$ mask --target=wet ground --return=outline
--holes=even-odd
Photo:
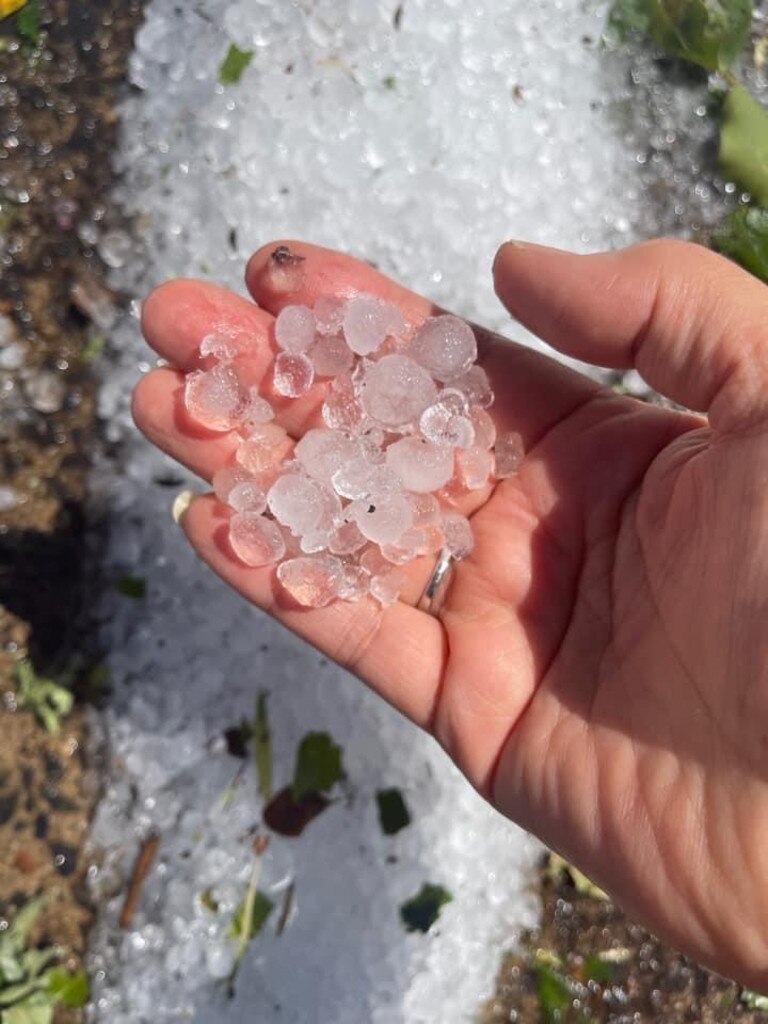
[[[96,435],[93,365],[108,342],[113,307],[121,301],[103,285],[103,269],[94,247],[111,183],[109,156],[116,136],[115,99],[123,84],[132,35],[140,17],[140,1],[52,2],[43,5],[39,28],[21,37],[14,17],[0,24],[0,690],[5,698],[0,714],[0,917],[6,917],[34,893],[49,892],[49,903],[32,939],[61,945],[65,962],[75,968],[84,950],[92,911],[85,895],[82,844],[99,790],[99,760],[88,737],[88,700],[93,699],[99,659],[88,638],[87,619],[94,586],[86,542],[86,474]],[[738,987],[697,967],[628,920],[612,904],[576,887],[568,872],[543,867],[538,880],[544,907],[541,929],[525,938],[522,951],[506,959],[496,996],[485,1012],[486,1024],[514,1021],[694,1022],[768,1021],[768,1015],[749,1008]],[[27,656],[38,671],[74,684],[82,699],[56,736],[44,731],[31,712],[16,709],[16,667]]]
[[[57,735],[48,735],[30,711],[16,709],[16,679],[19,662],[28,657],[36,671],[79,687],[98,678],[97,655],[89,643],[86,623],[93,583],[87,570],[84,503],[87,470],[95,435],[95,383],[91,366],[104,343],[114,300],[101,282],[103,269],[91,245],[93,227],[102,217],[111,179],[109,159],[116,131],[115,105],[141,4],[116,0],[94,3],[56,1],[40,5],[38,21],[32,4],[23,23],[11,17],[0,24],[0,692],[4,697],[0,717],[0,918],[42,890],[50,896],[32,939],[61,945],[67,965],[74,967],[84,950],[91,913],[83,892],[82,844],[99,788],[97,767],[88,745],[85,709],[76,706]]]

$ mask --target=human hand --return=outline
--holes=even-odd
[[[618,253],[581,257],[532,245],[509,244],[500,250],[494,268],[497,292],[514,316],[562,352],[603,366],[636,367],[657,391],[703,415],[653,407],[614,393],[540,354],[479,331],[480,357],[497,395],[493,412],[500,431],[519,430],[528,455],[518,475],[467,497],[462,511],[471,516],[477,545],[469,559],[457,564],[439,619],[414,607],[435,562],[427,559],[409,565],[409,585],[400,601],[385,611],[372,599],[307,611],[283,600],[270,569],[248,568],[235,558],[226,543],[227,508],[210,495],[194,499],[181,523],[198,554],[232,587],[352,671],[441,742],[474,785],[503,812],[574,862],[646,925],[701,961],[758,989],[768,982],[768,289],[707,250],[677,242],[652,242]],[[213,285],[176,280],[157,289],[146,301],[142,321],[148,341],[173,367],[153,370],[135,390],[134,417],[149,439],[207,480],[234,453],[235,437],[204,431],[188,420],[182,402],[184,372],[197,366],[197,346],[214,324],[238,326],[259,338],[253,372],[266,375],[273,354],[272,319],[287,303],[312,303],[318,295],[362,290],[396,301],[411,322],[433,313],[432,304],[345,255],[290,241],[295,260],[274,260],[275,242],[252,257],[246,279],[258,306]],[[295,438],[317,423],[323,384],[298,401],[273,400],[278,419]]]

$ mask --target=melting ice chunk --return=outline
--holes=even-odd
[[[231,547],[239,559],[249,566],[260,566],[274,563],[283,557],[286,549],[281,530],[275,522],[253,511],[236,512],[231,518],[229,525],[229,539]]]
[[[281,563],[277,569],[277,576],[284,589],[293,597],[296,602],[303,606],[317,608],[326,606],[335,598],[342,576],[342,563],[334,557],[317,555],[290,559]]]
[[[310,359],[304,353],[294,354],[280,352],[276,357],[274,365],[273,377],[274,389],[278,394],[291,398],[297,398],[307,393],[312,385],[314,378],[314,367]]]
[[[275,339],[279,348],[290,354],[298,354],[304,352],[313,343],[315,332],[315,317],[311,309],[302,305],[290,305],[282,309],[275,320]]]
[[[428,318],[420,327],[409,350],[413,358],[430,372],[435,379],[444,382],[455,380],[469,370],[477,357],[477,343],[471,327],[464,321],[449,314]]]
[[[446,485],[453,475],[454,457],[452,449],[437,445],[418,437],[405,437],[388,446],[386,453],[386,465],[401,481],[406,490],[418,493],[425,493],[435,491]]]
[[[515,474],[519,468],[524,456],[522,437],[517,433],[511,432],[501,436],[497,439],[494,447],[495,459],[495,474],[499,479],[507,478]]]
[[[395,354],[385,356],[369,368],[365,377],[365,385],[362,395],[362,403],[365,410],[372,418],[387,427],[399,427],[417,421],[424,409],[435,401],[437,390],[428,372],[407,356]]]
[[[197,370],[187,375],[185,383],[184,398],[185,407],[192,418],[203,426],[215,431],[226,431],[235,427],[245,399],[238,375],[232,366],[222,363],[209,370]]]
[[[348,300],[344,314],[343,323],[344,336],[350,349],[358,355],[369,355],[380,348],[387,336],[401,332],[403,328],[402,318],[396,306],[377,297],[361,293]]]

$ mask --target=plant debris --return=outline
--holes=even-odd
[[[401,920],[406,930],[410,932],[416,931],[427,933],[439,916],[442,906],[452,901],[453,897],[449,891],[442,886],[429,883],[424,883],[418,893],[402,905],[400,909]]]
[[[160,844],[160,836],[153,833],[141,845],[135,864],[119,920],[120,927],[127,930],[131,927],[143,884],[150,870]]]
[[[242,50],[233,43],[229,48],[225,57],[220,66],[219,73],[219,80],[222,85],[231,85],[239,82],[244,72],[251,62],[255,51],[251,50]]]
[[[308,795],[328,792],[344,776],[341,747],[334,742],[328,733],[320,732],[310,732],[303,738],[298,750],[292,789],[293,798],[297,801]]]
[[[411,820],[410,814],[400,789],[393,788],[378,791],[376,795],[380,825],[383,833],[388,836],[393,835],[409,825]]]
[[[25,659],[17,665],[17,705],[32,712],[43,727],[51,734],[59,731],[61,721],[69,715],[73,706],[73,695],[69,690],[50,679],[38,675],[33,668],[31,662]]]

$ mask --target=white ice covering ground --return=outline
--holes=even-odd
[[[96,479],[112,521],[107,571],[141,574],[149,584],[144,602],[113,595],[103,609],[115,697],[107,716],[115,770],[91,837],[111,851],[93,886],[104,894],[120,892],[141,836],[154,827],[163,834],[159,858],[144,889],[132,932],[117,929],[120,894],[107,901],[94,937],[91,965],[97,971],[93,1020],[113,1024],[171,1021],[406,1024],[467,1022],[490,992],[503,948],[537,913],[526,887],[536,845],[490,810],[451,768],[437,747],[340,671],[229,593],[194,559],[169,517],[174,469],[136,437],[127,417],[127,394],[150,358],[131,319],[118,329],[102,391],[102,413],[121,456]],[[605,11],[576,0],[405,0],[397,29],[394,0],[208,0],[204,3],[152,0],[132,58],[132,78],[139,91],[126,103],[118,166],[126,174],[118,196],[136,222],[141,241],[128,255],[119,236],[101,242],[117,283],[138,298],[169,275],[202,275],[240,289],[243,260],[270,238],[296,236],[353,251],[469,318],[503,329],[508,319],[491,292],[490,265],[496,246],[509,235],[588,250],[654,232],[645,204],[635,125],[616,126],[626,100],[624,63],[606,60],[596,47]],[[265,861],[263,884],[275,894],[295,879],[297,908],[283,936],[274,935],[274,919],[249,948],[233,1002],[224,1001],[215,980],[228,970],[232,945],[222,938],[232,908],[242,896],[252,863],[248,830],[261,816],[251,772],[229,810],[221,802],[238,764],[221,749],[220,732],[251,712],[257,688],[269,689],[277,783],[289,781],[297,741],[308,730],[327,729],[342,745],[352,796],[328,810],[297,840],[272,839]],[[444,884],[456,897],[428,936],[404,934],[396,910],[426,880]],[[381,836],[375,813],[375,789],[402,786],[414,823],[394,839]],[[257,52],[239,85],[221,87],[216,73],[230,42]],[[195,900],[210,885],[223,908],[216,918]]]

